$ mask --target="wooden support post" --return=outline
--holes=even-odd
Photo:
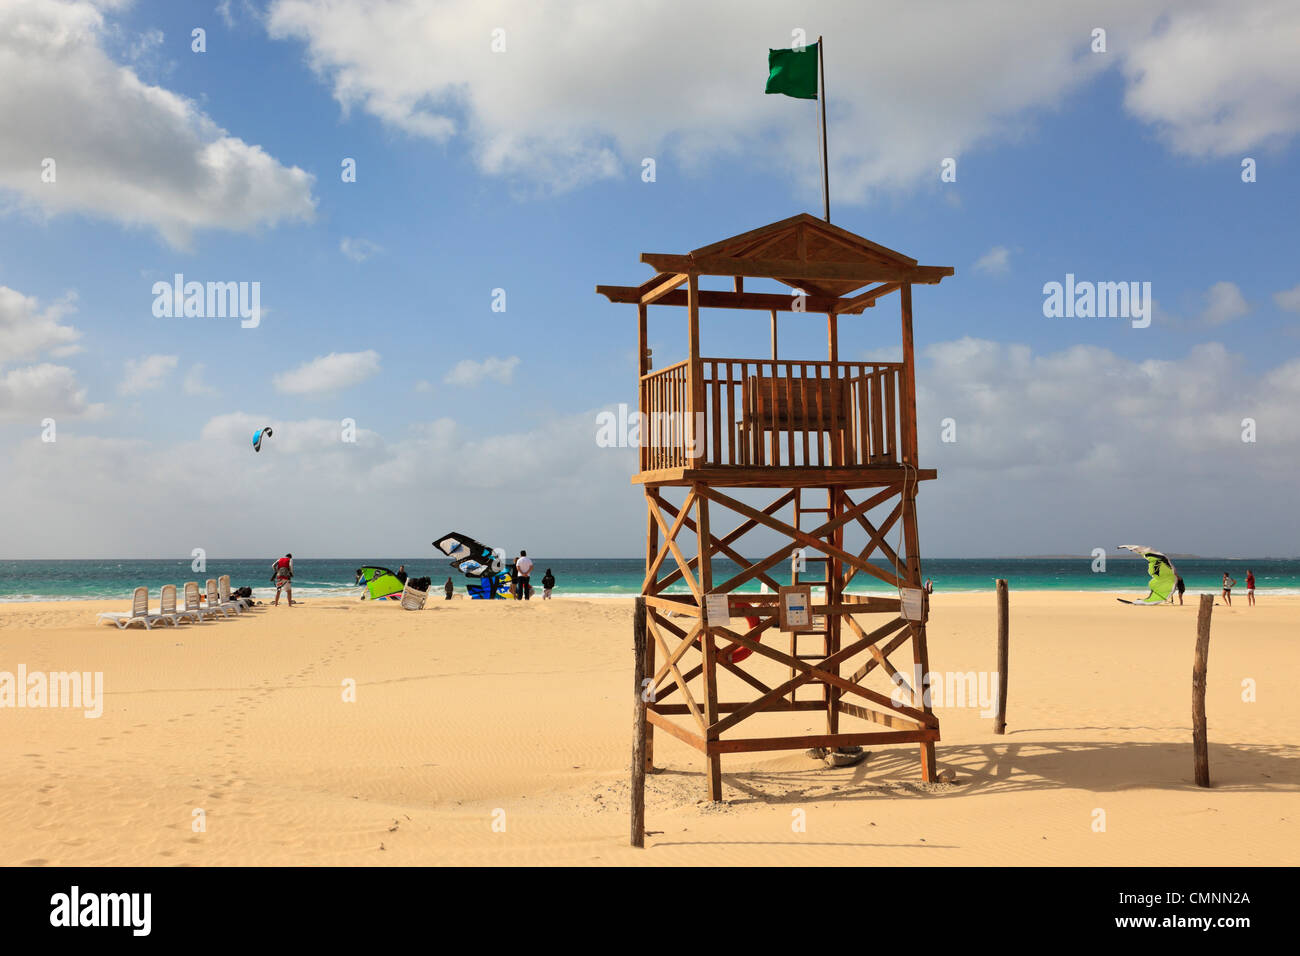
[[[688,278],[688,332],[689,342],[687,392],[687,408],[688,418],[685,428],[687,446],[690,451],[688,461],[689,467],[701,467],[705,457],[705,435],[700,427],[705,419],[705,396],[700,346],[699,305],[698,275],[692,272]]]
[[[778,360],[778,318],[777,311],[774,309],[770,311],[771,322],[770,320],[771,338],[771,356],[773,361]]]
[[[700,589],[702,598],[700,605],[701,619],[704,625],[702,629],[703,671],[705,686],[705,724],[712,728],[719,720],[716,659],[717,655],[716,642],[712,628],[708,626],[704,597],[712,590],[711,555],[712,545],[710,531],[708,500],[704,494],[702,486],[696,485],[696,519],[698,544]],[[719,754],[707,756],[708,800],[719,803],[723,798]],[[716,731],[709,731],[707,739],[712,740],[716,738]]]
[[[911,284],[904,282],[900,288],[900,299],[903,365],[900,386],[902,393],[899,398],[902,431],[901,440],[904,461],[917,465],[917,434],[914,351]]]
[[[1197,638],[1194,655],[1192,709],[1195,783],[1201,787],[1210,787],[1205,702],[1210,626],[1214,598],[1213,594],[1202,594],[1198,611],[1197,626]]]
[[[645,697],[647,633],[645,596],[638,596],[635,601],[634,620],[634,737],[631,770],[631,845],[644,849],[645,827],[645,803],[647,705]]]
[[[828,556],[825,567],[827,568],[826,601],[829,607],[843,604],[843,566],[840,559]],[[829,684],[823,684],[826,705],[828,734],[839,734],[840,699],[843,693],[839,688]],[[842,616],[828,611],[826,617],[825,653],[828,658],[841,650]],[[844,510],[844,492],[836,487],[827,487],[827,521],[839,516]],[[844,543],[844,529],[842,525],[831,532],[831,543],[842,550]],[[830,673],[840,676],[840,667],[838,663],[828,669]]]
[[[996,579],[998,626],[997,636],[998,644],[997,658],[998,662],[998,702],[994,725],[994,732],[1000,735],[1005,734],[1006,722],[1007,688],[1009,649],[1009,608],[1008,585],[1006,579]]]

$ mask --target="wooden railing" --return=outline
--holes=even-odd
[[[849,467],[914,461],[915,454],[901,446],[899,438],[907,433],[902,417],[907,404],[900,400],[901,363],[831,362],[702,358],[696,370],[688,360],[649,373],[641,378],[641,470],[708,465],[763,467]],[[693,371],[698,374],[699,408],[691,405]]]

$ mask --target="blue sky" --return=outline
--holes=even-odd
[[[1284,4],[1098,4],[1024,13],[1005,3],[891,7],[907,50],[882,50],[871,20],[763,3],[739,26],[724,3],[665,33],[680,4],[554,4],[545,14],[513,4],[360,4],[15,1],[1,17],[0,62],[35,82],[0,99],[0,285],[17,295],[0,325],[0,484],[9,514],[0,556],[161,555],[206,541],[229,554],[279,552],[288,537],[321,554],[418,553],[450,526],[554,555],[636,555],[644,520],[627,453],[593,447],[595,412],[635,398],[635,310],[594,295],[596,283],[637,284],[649,276],[641,251],[682,252],[819,205],[815,103],[763,95],[767,48],[788,42],[791,25],[826,34],[834,223],[957,275],[916,293],[923,463],[942,470],[922,509],[926,551],[946,556],[1083,551],[1134,536],[1178,552],[1294,554],[1297,523],[1286,503],[1300,440],[1292,412],[1299,310],[1300,74],[1277,47],[1300,44],[1300,19]],[[1080,279],[1150,281],[1159,312],[1147,330],[1116,319],[1045,319],[1042,286],[1070,272]],[[256,330],[229,319],[154,318],[152,284],[179,271],[191,280],[260,281],[264,318]],[[898,346],[892,305],[842,324],[844,358]],[[737,341],[743,326],[704,315],[704,353],[763,356],[767,321],[755,316],[752,347]],[[286,392],[282,376],[322,356],[367,354],[332,388],[329,369],[304,373],[312,389]],[[681,315],[653,322],[657,365],[684,353]],[[782,348],[820,358],[824,327],[785,322]],[[223,135],[241,149],[223,169],[185,165]],[[76,352],[26,332],[38,317],[78,333]],[[264,454],[252,460],[245,433],[252,422],[282,429]],[[350,416],[363,436],[341,451],[329,429]],[[952,415],[966,438],[939,445],[939,419]],[[1140,473],[1160,487],[1154,504],[1131,493]],[[1239,421],[1259,418],[1260,441],[1243,448]],[[1107,53],[1088,50],[1094,25],[1109,25]],[[41,158],[59,161],[57,183],[39,183]],[[944,157],[958,158],[957,182],[939,182]],[[340,182],[342,158],[357,159],[357,183]],[[47,414],[58,421],[57,443],[39,441]],[[131,375],[128,363],[152,357],[155,375]],[[197,508],[249,520],[184,519]],[[190,52],[192,28],[206,29],[206,53]],[[1241,182],[1245,156],[1257,160],[1258,182]],[[643,156],[656,158],[656,182],[641,181]],[[490,52],[493,28],[506,30],[506,51]],[[398,513],[400,502],[419,502],[417,523]],[[158,96],[120,85],[125,70]],[[506,312],[490,310],[494,288],[506,290]]]

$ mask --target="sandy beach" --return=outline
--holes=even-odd
[[[701,758],[665,734],[655,738],[657,772],[647,780],[647,850],[628,844],[628,765],[631,742],[631,601],[434,602],[423,613],[342,599],[255,610],[234,620],[124,631],[94,623],[95,611],[126,608],[128,601],[0,604],[0,670],[103,672],[102,716],[68,708],[0,708],[0,863],[7,865],[548,865],[840,865],[1206,865],[1295,863],[1300,699],[1283,681],[1300,667],[1295,623],[1300,597],[1271,597],[1214,609],[1207,698],[1212,789],[1193,786],[1190,722],[1195,600],[1180,608],[1122,608],[1108,594],[1012,592],[1008,734],[998,737],[978,707],[936,706],[942,729],[938,768],[956,771],[956,784],[921,785],[913,747],[876,749],[862,766],[830,769],[801,752],[739,755],[723,761],[726,804],[705,804]],[[935,595],[929,630],[932,668],[938,672],[995,671],[994,595]],[[819,714],[762,715],[774,730],[817,732]],[[1243,681],[1255,681],[1257,701],[1243,702]],[[348,681],[355,682],[355,702],[344,701]]]

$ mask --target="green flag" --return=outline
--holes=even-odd
[[[769,50],[769,74],[765,91],[769,94],[782,94],[797,98],[818,99],[818,43],[812,43],[799,50],[788,48]]]

